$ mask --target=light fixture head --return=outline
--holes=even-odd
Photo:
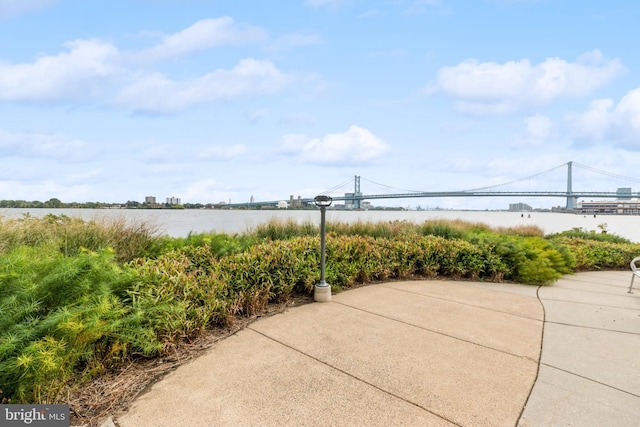
[[[314,202],[316,206],[321,207],[327,207],[331,205],[332,203],[332,199],[330,196],[324,195],[319,195],[314,198]]]

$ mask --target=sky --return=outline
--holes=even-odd
[[[633,180],[612,181],[604,175],[574,167],[574,190],[615,191],[618,186],[640,189],[640,59],[638,53],[640,2],[619,0],[257,0],[0,0],[0,199],[8,200],[125,203],[154,196],[160,201],[176,196],[184,203],[204,203],[288,200],[290,195],[311,197],[360,176],[362,193],[375,194],[399,190],[440,191],[474,189],[508,183],[552,169],[551,173],[500,190],[566,190],[566,168],[553,169],[570,161]],[[538,208],[565,204],[557,199],[450,198],[374,201],[375,205],[437,206],[450,209],[506,208],[508,203],[527,202]]]

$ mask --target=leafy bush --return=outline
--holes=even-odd
[[[603,242],[616,243],[632,243],[627,239],[614,234],[610,234],[605,232],[597,233],[594,230],[590,231],[580,228],[572,228],[574,229],[563,231],[563,232],[551,234],[546,236],[549,239],[554,240],[565,237]]]
[[[242,253],[223,258],[216,266],[223,281],[227,284],[234,301],[234,314],[252,315],[263,309],[267,303],[286,301],[291,295],[294,290],[309,292],[319,277],[317,271],[319,256],[319,239],[303,237],[290,240],[262,243],[252,247]]]
[[[632,259],[640,254],[640,244],[622,243],[618,243],[564,236],[557,236],[553,238],[553,242],[566,247],[575,258],[575,270],[581,271],[590,270],[613,269],[628,269]]]
[[[515,235],[502,235],[485,233],[472,238],[471,242],[479,247],[483,247],[495,254],[505,267],[501,272],[504,274],[505,279],[533,285],[547,285],[554,282],[563,274],[570,274],[575,266],[575,259],[567,249],[561,245],[555,244],[539,237],[523,237]],[[493,265],[500,265],[495,260]]]
[[[139,260],[132,264],[140,279],[122,294],[122,298],[135,309],[144,314],[144,325],[154,331],[157,340],[163,343],[166,349],[177,341],[189,339],[193,337],[211,323],[220,324],[224,322],[229,301],[225,296],[225,285],[217,278],[215,264],[206,261],[214,261],[208,248],[204,247],[189,248],[188,254],[178,250],[169,252],[155,259]]]
[[[86,370],[101,371],[103,357],[114,360],[129,352],[139,351],[150,355],[159,348],[149,330],[142,328],[137,317],[114,295],[114,289],[127,289],[135,280],[133,273],[115,263],[113,251],[105,250],[98,253],[83,251],[73,257],[63,256],[56,247],[40,245],[36,247],[21,246],[0,257],[0,381],[4,395],[21,402],[52,402],[56,400],[63,386],[77,367],[84,366]]]

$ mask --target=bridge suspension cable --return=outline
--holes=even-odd
[[[481,191],[511,184],[535,178],[539,176],[567,166],[567,162],[563,164],[559,165],[550,169],[525,177],[517,179],[504,183],[488,186],[477,188],[467,190],[463,190],[468,192]]]
[[[583,169],[598,173],[604,175],[611,177],[625,180],[633,182],[640,182],[640,179],[636,178],[629,177],[613,173],[601,170],[574,162],[574,166],[577,166]]]
[[[364,178],[361,178],[364,180],[370,183],[386,188],[391,190],[408,192],[413,193],[421,193],[424,191],[412,190],[404,189],[392,187],[387,185],[383,184]]]
[[[552,168],[529,176],[517,179],[504,183],[497,184],[489,186],[482,187],[465,190],[461,191],[466,192],[482,191],[494,188],[508,185],[519,182],[538,177],[539,176],[553,171],[567,166],[567,163],[565,163]],[[416,190],[412,190],[397,188],[362,178],[363,179],[373,184],[393,190],[406,192],[413,193],[422,193],[425,191]]]
[[[353,182],[354,180],[355,179],[351,178],[346,181],[320,193],[322,195],[327,195],[347,186],[347,184],[349,184]]]

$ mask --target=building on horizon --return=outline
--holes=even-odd
[[[301,196],[298,196],[295,200],[293,195],[290,195],[289,207],[294,208],[299,208],[303,206]]]
[[[616,199],[619,200],[628,200],[632,199],[632,188],[628,187],[624,187],[626,188],[617,188],[616,195]]]
[[[173,197],[167,197],[166,199],[166,203],[170,205],[179,205],[181,204],[181,200],[182,199],[171,196]]]
[[[156,202],[156,197],[154,196],[145,196],[145,203],[149,205],[154,205],[158,202]]]
[[[591,201],[584,201],[579,204],[578,208],[582,213],[591,214],[607,214],[630,215],[636,215],[640,214],[640,199],[632,199],[630,200],[613,200]]]
[[[515,203],[513,204],[509,204],[509,211],[514,212],[529,212],[533,211],[533,208],[529,205],[525,203]]]

